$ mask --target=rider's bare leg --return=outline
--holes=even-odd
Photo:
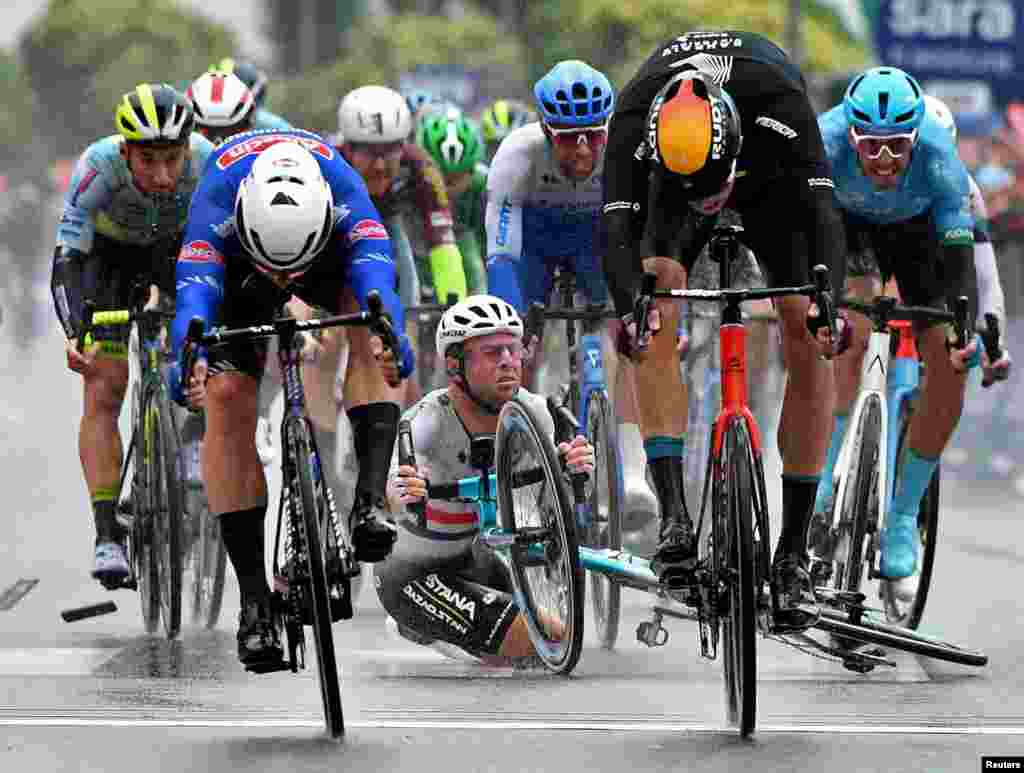
[[[95,358],[95,372],[83,378],[84,401],[79,433],[79,454],[83,473],[93,508],[97,543],[113,541],[121,535],[116,522],[114,510],[117,501],[123,450],[118,424],[118,419],[127,387],[129,370],[127,360],[100,355]]]

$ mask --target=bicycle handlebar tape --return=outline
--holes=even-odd
[[[128,310],[115,310],[113,311],[97,311],[92,314],[92,326],[111,326],[124,325],[130,323],[131,312]]]
[[[398,455],[399,465],[416,467],[416,461],[410,420],[406,419],[401,419],[398,425]],[[416,516],[418,526],[422,529],[426,528],[426,502],[421,501],[406,505],[407,509]]]
[[[545,325],[545,308],[543,304],[539,302],[535,302],[531,304],[527,314],[524,326],[524,342],[528,345],[534,336],[537,337],[539,343],[543,341],[543,337]]]
[[[112,613],[117,611],[117,607],[113,601],[106,601],[100,603],[61,611],[60,615],[65,622],[72,622],[100,615]]]
[[[981,331],[981,336],[990,365],[994,364],[1003,358],[1003,352],[999,346],[1000,336],[999,318],[993,313],[987,311],[984,316],[985,322],[985,330]],[[987,376],[983,378],[982,386],[986,388],[990,387],[996,380]]]
[[[969,309],[969,304],[967,296],[960,295],[955,301],[955,318],[954,322],[957,339],[956,345],[958,349],[966,348],[968,341]]]

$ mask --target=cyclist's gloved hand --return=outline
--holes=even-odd
[[[178,362],[173,362],[167,369],[166,375],[170,397],[174,402],[183,407],[187,407],[187,399],[182,385],[181,370],[181,364]]]
[[[631,358],[639,350],[645,349],[649,345],[651,338],[661,329],[661,321],[660,312],[656,306],[652,304],[648,313],[648,331],[641,340],[637,341],[637,328],[632,313],[628,314],[613,322],[612,329],[613,338],[617,351],[624,356]]]
[[[1001,355],[998,361],[994,363],[990,362],[987,353],[983,357],[983,379],[982,383],[983,387],[989,387],[997,381],[1007,381],[1012,365],[1012,359],[1008,349],[1005,345],[1003,341],[1000,341]]]
[[[958,373],[964,373],[980,364],[983,350],[983,345],[980,334],[976,334],[968,343],[966,347],[962,349],[957,348],[954,341],[947,339],[947,347],[952,367]]]
[[[405,333],[401,333],[398,337],[399,345],[399,376],[404,379],[408,377],[413,373],[415,366],[415,355],[409,339]]]
[[[832,342],[828,329],[828,320],[821,315],[816,304],[812,303],[808,309],[806,321],[807,328],[816,341],[824,357],[837,357],[843,354],[849,347],[852,341],[853,327],[845,309],[836,310],[836,325],[838,337],[838,342]]]

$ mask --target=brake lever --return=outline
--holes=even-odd
[[[575,417],[565,406],[558,403],[553,397],[549,396],[547,400],[548,409],[555,425],[555,434],[556,444],[563,442],[571,443],[573,439],[580,431],[580,426]],[[584,472],[568,474],[572,485],[575,504],[581,505],[586,503],[586,483],[589,476]],[[563,470],[567,468],[566,457],[562,455],[561,460]]]
[[[383,310],[383,304],[379,292],[373,290],[368,293],[367,304],[371,320],[371,330],[380,336],[385,349],[391,351],[397,361],[399,357],[399,349],[398,340],[390,319]]]
[[[647,347],[645,342],[651,333],[648,318],[654,299],[653,295],[657,282],[657,275],[652,273],[644,273],[641,286],[641,290],[634,307],[633,318],[636,329],[636,350],[642,350]]]
[[[815,286],[814,301],[819,311],[817,321],[808,320],[808,327],[815,338],[818,330],[825,325],[829,327],[830,340],[837,345],[839,340],[836,321],[837,315],[828,268],[821,264],[813,266],[812,272]],[[826,359],[832,359],[832,355],[826,355]]]
[[[412,437],[411,422],[407,419],[401,419],[398,425],[398,460],[400,466],[408,466],[416,468],[415,450]],[[426,528],[426,501],[418,501],[406,505],[407,509],[416,516],[418,526],[422,529]]]
[[[199,342],[204,335],[205,323],[202,318],[195,316],[190,320],[181,356],[180,381],[181,393],[186,395],[193,369],[198,358],[199,348]],[[199,409],[193,407],[189,404],[188,409],[191,413],[196,414],[201,413]]]
[[[1000,329],[998,317],[994,313],[988,312],[984,315],[985,323],[985,329],[980,333],[985,350],[989,360],[989,364],[993,365],[997,362],[1002,359],[1004,353],[999,345],[1000,337]],[[986,388],[990,387],[995,382],[995,378],[990,378],[986,376],[982,381],[982,386]]]

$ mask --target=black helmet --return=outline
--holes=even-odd
[[[657,94],[648,113],[647,143],[652,153],[650,157],[667,171],[682,177],[684,186],[697,198],[713,195],[721,191],[735,171],[735,163],[742,147],[742,132],[739,113],[731,97],[706,74],[698,70],[687,70],[672,78]]]

